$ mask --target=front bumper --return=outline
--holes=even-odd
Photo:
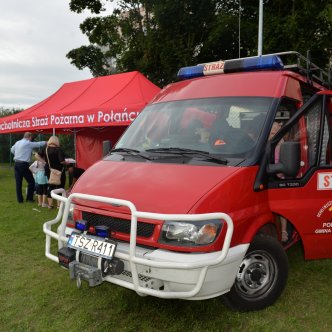
[[[57,240],[59,249],[67,245],[66,226],[71,202],[75,198],[125,206],[131,210],[131,220],[130,243],[119,242],[114,256],[124,263],[124,271],[118,275],[107,275],[102,277],[102,281],[107,281],[135,291],[140,295],[150,295],[162,298],[193,299],[203,299],[218,296],[229,291],[233,284],[240,265],[249,245],[243,244],[229,248],[233,231],[233,220],[225,213],[214,213],[194,215],[166,214],[160,214],[137,211],[133,203],[124,200],[76,193],[71,195],[67,198],[58,194],[64,194],[63,188],[52,191],[52,197],[62,202],[56,218],[45,223],[42,229],[46,235],[46,256],[55,262],[59,262],[58,256],[51,254],[51,238]],[[136,245],[137,218],[141,218],[165,220],[198,220],[223,219],[227,224],[227,230],[222,250],[218,252],[206,253],[181,253],[158,249],[147,249]],[[51,230],[52,225],[61,222],[56,232]],[[79,264],[75,264],[79,270]]]

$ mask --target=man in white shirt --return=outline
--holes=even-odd
[[[28,183],[26,202],[33,202],[33,195],[35,187],[35,181],[32,174],[29,169],[29,167],[31,160],[32,150],[44,146],[46,143],[46,141],[36,142],[32,142],[32,133],[26,132],[23,138],[15,143],[11,148],[11,152],[14,156],[15,165],[14,166],[14,171],[16,183],[16,194],[18,203],[23,203],[22,187],[23,177]]]

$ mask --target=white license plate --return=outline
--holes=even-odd
[[[68,247],[75,249],[98,256],[100,256],[108,259],[112,259],[116,248],[116,243],[112,242],[101,241],[96,239],[92,237],[88,237],[88,236],[75,233],[72,233],[68,240]]]

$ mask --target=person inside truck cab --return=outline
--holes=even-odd
[[[252,138],[243,130],[239,128],[235,128],[230,125],[227,119],[228,112],[220,111],[214,123],[211,128],[211,132],[209,140],[211,146],[216,150],[220,150],[220,152],[231,153],[231,154],[244,153],[250,150],[254,146],[254,142]]]
[[[194,143],[198,143],[200,139],[199,132],[199,131],[203,126],[202,122],[197,119],[193,119],[189,121],[189,122],[182,130],[182,140],[186,142]]]
[[[208,129],[204,127],[203,123],[200,120],[196,119],[192,119],[183,130],[183,139],[191,143],[198,144],[204,144],[208,143],[209,139],[210,133]]]
[[[273,137],[274,137],[276,133],[280,130],[283,125],[283,124],[281,121],[275,120],[273,123],[269,136],[269,140]],[[280,146],[284,140],[285,139],[281,139],[280,141],[275,148],[274,155],[274,159],[275,163],[278,163],[279,159],[280,150]]]
[[[197,136],[198,134],[200,138],[199,141],[201,143],[208,143],[209,141],[210,133],[208,129],[204,127],[203,127],[196,129]]]
[[[246,132],[252,140],[255,144],[256,143],[261,133],[261,132],[266,116],[265,114],[261,113],[250,119],[245,120],[244,118],[242,121],[243,124],[241,126]],[[243,113],[242,116],[243,118]]]

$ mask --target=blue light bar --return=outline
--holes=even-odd
[[[180,68],[180,69],[177,75],[180,79],[186,79],[198,77],[203,76],[204,65],[199,65],[195,66],[187,67]]]
[[[258,70],[282,70],[284,67],[283,63],[279,56],[271,54],[273,55],[266,55],[246,58],[242,58],[222,61],[208,63],[195,66],[188,67],[184,67],[180,69],[177,76],[181,79],[187,79],[197,77],[220,74],[228,73],[241,72],[253,71]]]
[[[97,236],[104,237],[104,238],[109,237],[109,228],[110,227],[101,225],[99,226],[95,226],[96,234]]]
[[[279,56],[273,55],[267,55],[263,56],[260,56],[248,58],[229,60],[226,61],[224,73],[245,71],[266,70],[281,70],[284,66]]]
[[[88,228],[88,221],[81,219],[82,220],[77,220],[75,223],[75,228],[81,231],[86,231]]]

